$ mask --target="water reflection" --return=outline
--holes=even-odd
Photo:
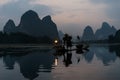
[[[120,58],[120,45],[110,45],[109,48],[110,53],[111,52],[115,52],[118,57]]]
[[[3,57],[3,61],[7,70],[8,68],[9,70],[14,69],[15,59],[13,56],[7,55]]]
[[[77,63],[79,63],[81,59],[80,60],[80,56],[83,56],[86,61],[86,62],[91,63],[93,61],[94,57],[95,56],[96,56],[98,60],[102,61],[103,65],[106,66],[110,65],[113,61],[114,63],[117,58],[118,56],[119,58],[120,52],[120,48],[119,50],[120,47],[117,47],[117,49],[114,45],[114,48],[110,47],[109,49],[109,47],[101,46],[92,46],[88,49],[90,50],[84,50],[76,51],[76,53],[71,51],[61,53],[61,52],[56,53],[55,56],[63,56],[63,63],[67,68],[71,63],[72,65],[72,54],[78,54],[76,55],[77,59]]]
[[[34,52],[29,55],[22,57],[18,62],[20,66],[20,70],[21,72],[24,76],[25,77],[31,79],[31,80],[37,77],[38,76],[38,72],[51,72],[52,66],[54,59],[54,58],[51,54],[47,54],[45,51],[43,52],[38,53],[40,52]]]
[[[56,68],[57,67],[59,63],[58,60],[61,59],[62,59],[62,63],[65,67],[69,67],[70,65],[74,65],[74,63],[77,63],[77,64],[83,61],[83,59],[89,64],[91,64],[95,57],[100,61],[104,64],[102,65],[108,66],[112,63],[110,62],[115,62],[118,56],[119,58],[120,56],[120,46],[114,46],[104,47],[92,46],[88,49],[90,50],[82,51],[71,51],[54,53],[54,56],[53,53],[51,50],[30,50],[21,52],[17,51],[9,50],[11,51],[5,50],[1,50],[0,53],[0,60],[3,60],[4,65],[7,70],[13,70],[15,69],[15,65],[16,63],[18,64],[20,69],[20,73],[24,76],[25,79],[33,80],[41,75],[38,73],[52,73],[52,69]],[[80,57],[82,56],[83,58]],[[74,57],[75,56],[77,57]],[[76,62],[75,61],[76,59]]]
[[[109,48],[107,47],[98,47],[93,49],[96,49],[94,50],[95,52],[96,57],[101,60],[104,65],[107,66],[112,62],[116,62],[115,61],[117,57],[115,53],[111,53],[109,52]]]
[[[14,69],[15,62],[16,63],[18,63],[20,68],[20,71],[24,77],[30,80],[32,80],[38,77],[40,75],[37,73],[43,72],[41,73],[46,72],[51,72],[51,71],[53,68],[54,57],[50,52],[49,54],[49,50],[40,50],[38,51],[33,51],[28,53],[30,54],[27,54],[23,55],[23,54],[18,56],[14,54],[8,55],[4,55],[3,57],[3,61],[5,65],[6,69],[10,70],[13,69]],[[8,54],[7,52],[4,53]]]
[[[71,52],[67,52],[67,53],[62,56],[64,56],[64,60],[63,61],[65,66],[68,67],[71,63],[72,65],[72,59],[71,61],[72,55],[72,53]]]
[[[54,53],[54,57],[55,55],[56,59],[59,59],[59,57],[63,57],[63,61],[62,59],[64,65],[66,66],[64,67],[68,67],[73,63],[72,60],[72,55],[75,55],[76,54],[77,59],[77,63],[81,62],[80,61],[80,55],[82,55],[90,50],[86,49],[87,50],[83,49],[82,48],[83,47],[80,46],[78,47],[81,47],[81,48],[77,49],[65,50],[66,51],[60,50],[62,51],[56,51],[56,53]],[[76,52],[76,53],[75,54],[75,52]],[[55,63],[56,65],[56,62]]]
[[[84,53],[84,57],[85,59],[88,63],[92,62],[92,61],[94,57],[94,53],[95,53],[92,49],[92,47],[89,51]]]

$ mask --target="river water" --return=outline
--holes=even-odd
[[[83,51],[85,52],[81,54],[76,53],[76,51],[72,51],[64,54],[65,55],[56,55],[56,54],[53,50],[49,49],[30,49],[32,48],[26,49],[0,49],[0,80],[120,80],[120,48],[118,45],[117,47],[113,46],[96,45],[92,45],[89,47],[89,51]]]

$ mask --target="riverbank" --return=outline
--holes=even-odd
[[[54,46],[51,44],[0,44],[0,48],[52,48]]]

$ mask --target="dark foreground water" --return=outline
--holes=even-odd
[[[91,47],[90,45],[89,51],[85,51],[84,54],[76,54],[76,52],[74,51],[66,53],[63,55],[59,55],[59,56],[56,54],[50,49],[26,49],[0,49],[0,80],[120,80],[120,47],[118,46],[114,46],[92,45]]]

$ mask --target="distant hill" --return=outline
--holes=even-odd
[[[13,20],[8,20],[8,21],[5,25],[3,31],[4,32],[8,34],[17,32],[17,29]]]
[[[83,30],[82,41],[96,41],[94,42],[101,40],[107,40],[111,34],[112,35],[114,36],[117,30],[114,26],[110,26],[107,22],[103,22],[101,28],[96,30],[96,31],[94,34],[92,27],[90,26],[85,27],[84,32]]]
[[[95,32],[95,39],[97,40],[101,40],[108,39],[109,35],[114,35],[115,34],[117,30],[116,29],[113,25],[112,28],[107,22],[103,22],[102,27]]]
[[[82,37],[83,42],[84,41],[88,41],[93,40],[95,39],[93,30],[92,30],[91,26],[87,26],[84,30]]]
[[[45,36],[50,38],[53,39],[57,39],[59,38],[58,33],[57,27],[55,23],[52,21],[51,16],[49,16],[49,15],[45,17],[41,20],[38,15],[35,11],[30,10],[26,12],[22,15],[20,22],[21,23],[17,26],[15,26],[14,22],[11,20],[8,21],[4,27],[3,32],[9,34],[19,32],[19,33],[23,33],[30,36],[35,37],[45,37]]]
[[[116,35],[110,35],[109,38],[109,42],[112,43],[120,43],[120,30],[119,30],[114,34]]]

